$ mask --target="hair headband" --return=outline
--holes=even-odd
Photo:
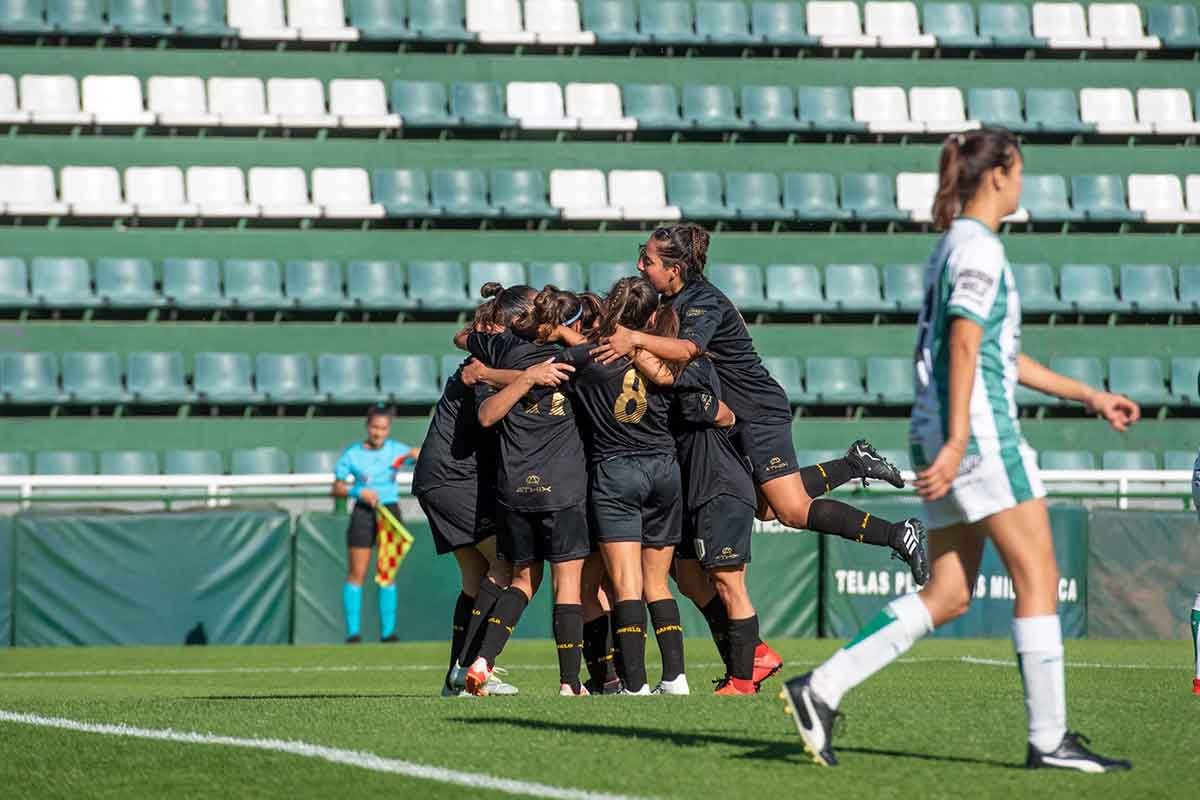
[[[578,308],[568,319],[564,320],[562,324],[565,326],[569,326],[580,320],[584,311],[584,307],[581,302]]]

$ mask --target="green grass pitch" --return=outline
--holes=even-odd
[[[1027,797],[1179,798],[1192,796],[1200,763],[1200,698],[1190,694],[1191,650],[1186,642],[1072,642],[1067,645],[1069,725],[1089,735],[1099,753],[1132,759],[1132,773],[1100,776],[1023,771],[1025,711],[1010,642],[929,640],[855,692],[842,704],[847,720],[835,743],[843,765],[833,770],[810,764],[778,697],[781,677],[772,678],[757,697],[712,697],[709,681],[720,673],[711,642],[689,638],[691,697],[558,698],[553,646],[546,642],[513,641],[503,658],[520,697],[439,699],[445,645],[421,644],[312,647],[81,648],[0,650],[0,711],[242,738],[291,740],[569,790],[659,798],[904,797],[1004,798]],[[0,796],[7,798],[251,797],[331,798],[375,796],[453,798],[506,794],[290,754],[222,745],[160,741],[0,722]],[[830,641],[774,642],[787,661],[783,677],[803,672],[837,647]],[[651,677],[657,677],[657,652],[650,641]]]

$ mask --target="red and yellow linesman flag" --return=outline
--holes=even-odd
[[[377,565],[375,581],[379,586],[388,586],[393,584],[400,564],[409,552],[414,541],[413,537],[402,524],[387,508],[380,504],[376,509],[377,553]]]

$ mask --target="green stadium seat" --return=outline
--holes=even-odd
[[[23,452],[10,452],[0,452],[0,475],[10,476],[17,475],[27,475],[31,472],[29,459],[27,454]]]
[[[1031,88],[1025,91],[1026,122],[1042,133],[1063,134],[1081,134],[1095,132],[1095,125],[1081,121],[1077,94],[1073,89]]]
[[[841,204],[843,209],[852,212],[856,221],[869,222],[898,222],[908,220],[908,215],[897,208],[895,200],[895,181],[893,176],[876,173],[848,173],[841,176]]]
[[[349,0],[349,17],[351,26],[358,28],[360,38],[369,41],[407,41],[417,38],[407,24],[408,0]]]
[[[1163,469],[1175,471],[1193,471],[1197,457],[1195,451],[1185,450],[1168,450],[1163,453]]]
[[[1120,175],[1077,175],[1072,177],[1072,193],[1076,210],[1084,212],[1087,221],[1104,222],[1136,222],[1142,219],[1142,213],[1131,211],[1126,200],[1124,181]]]
[[[218,451],[202,449],[183,449],[179,450],[169,450],[164,453],[163,473],[169,475],[220,475],[225,473],[223,458]]]
[[[539,290],[545,286],[553,285],[561,289],[579,293],[586,290],[586,283],[582,265],[577,262],[533,262],[528,265],[528,281],[530,286]]]
[[[221,404],[259,403],[264,401],[262,393],[255,390],[253,386],[251,359],[248,354],[224,352],[200,352],[195,355],[194,366],[194,385],[199,402],[216,405]]]
[[[582,28],[594,34],[598,44],[642,44],[650,41],[650,37],[638,31],[636,10],[633,0],[582,0]]]
[[[0,390],[8,403],[16,405],[38,405],[62,403],[67,397],[59,388],[59,367],[54,353],[11,352],[0,354]]]
[[[1148,33],[1152,36],[1158,36],[1164,49],[1200,50],[1200,20],[1195,6],[1188,4],[1172,4],[1170,5],[1153,5],[1148,7],[1147,26]]]
[[[1023,407],[1055,407],[1067,404],[1061,399],[1018,384],[1013,395],[1018,406]]]
[[[434,206],[440,208],[447,217],[499,217],[500,211],[489,204],[488,200],[486,179],[482,170],[464,168],[462,169],[435,169],[432,173],[432,201]]]
[[[286,474],[292,472],[288,454],[279,447],[269,447],[242,448],[234,449],[231,454],[231,465],[230,474],[235,475],[253,475]]]
[[[762,269],[756,264],[714,263],[708,265],[705,271],[706,277],[733,302],[740,311],[754,313],[768,310],[770,306],[765,299]]]
[[[887,264],[883,266],[883,295],[886,302],[894,303],[897,310],[907,313],[918,313],[924,301],[924,282],[925,264],[915,264]]]
[[[337,461],[340,456],[340,452],[336,450],[303,450],[296,452],[293,461],[293,471],[297,474],[332,474]]]
[[[696,4],[696,33],[709,44],[719,46],[753,45],[757,39],[749,31],[750,21],[746,4],[741,0],[700,0]]]
[[[107,450],[100,453],[100,465],[99,474],[104,475],[155,475],[160,474],[158,455],[154,451],[144,450]]]
[[[442,212],[430,202],[430,190],[427,176],[423,169],[407,169],[377,168],[372,171],[372,198],[374,202],[382,204],[387,216],[397,218],[424,218],[441,216]]]
[[[626,262],[591,262],[588,267],[588,290],[601,295],[606,295],[616,281],[623,277],[634,276],[639,274],[634,264]]]
[[[149,259],[141,258],[106,258],[97,259],[95,265],[96,293],[100,301],[107,306],[119,308],[150,308],[162,306],[166,302],[163,296],[155,289],[154,268]]]
[[[1054,270],[1047,263],[1015,263],[1010,265],[1017,285],[1020,302],[1023,313],[1058,313],[1068,311],[1070,306],[1059,299],[1057,290]]]
[[[28,268],[24,259],[12,257],[0,257],[0,308],[24,308],[32,305],[32,298],[30,294]]]
[[[791,87],[778,85],[772,86],[751,85],[741,87],[741,106],[743,119],[753,130],[772,131],[799,131],[809,127],[799,122],[797,115],[796,97]]]
[[[1158,470],[1156,454],[1146,450],[1107,450],[1102,455],[1102,470],[1120,470],[1124,471],[1135,470]]]
[[[806,359],[805,371],[806,377],[806,400],[809,404],[826,405],[856,404],[867,400],[863,387],[863,379],[858,359],[851,357],[819,356],[811,356]]]
[[[163,262],[163,292],[165,301],[179,308],[186,309],[216,309],[229,307],[232,303],[222,294],[221,287],[220,267],[216,259],[200,258],[166,258]]]
[[[1114,393],[1125,395],[1142,405],[1171,405],[1173,399],[1166,386],[1166,378],[1161,360],[1154,357],[1140,357],[1116,356],[1109,359],[1109,390]]]
[[[510,129],[518,126],[517,120],[509,116],[505,110],[504,89],[496,82],[481,81],[479,82],[456,82],[451,85],[450,104],[450,113],[461,121],[465,127]]]
[[[255,371],[257,387],[267,403],[288,405],[295,404],[302,405],[319,402],[320,398],[315,391],[315,378],[311,359],[307,353],[258,353],[255,358]]]
[[[909,358],[872,356],[866,360],[866,389],[868,401],[887,406],[909,406],[914,402],[915,390],[912,360]]]
[[[409,28],[419,39],[440,41],[471,42],[476,36],[465,28],[465,12],[463,0],[419,0],[410,4]]]
[[[87,451],[73,450],[50,450],[36,452],[34,468],[35,474],[42,475],[96,475],[96,465],[93,453]]]
[[[1085,217],[1084,212],[1071,209],[1068,197],[1066,179],[1061,175],[1035,175],[1025,174],[1022,179],[1022,188],[1020,200],[1021,207],[1026,210],[1033,222],[1043,222],[1082,221]]]
[[[415,309],[436,311],[449,310],[463,310],[474,308],[476,304],[475,300],[466,294],[466,276],[463,265],[459,262],[441,261],[413,261],[408,266],[409,296],[410,303]]]
[[[1039,453],[1040,468],[1047,470],[1096,470],[1096,462],[1094,454],[1090,451],[1070,450],[1047,450]]]
[[[1167,314],[1182,311],[1183,307],[1176,295],[1173,272],[1170,266],[1165,264],[1123,264],[1120,269],[1120,295],[1123,301],[1129,304],[1134,313],[1152,314],[1159,313]]]
[[[1090,264],[1064,264],[1060,271],[1060,289],[1062,301],[1075,313],[1111,313],[1130,310],[1129,304],[1117,298],[1111,269],[1108,265]]]
[[[787,0],[754,0],[751,7],[751,27],[755,38],[763,43],[780,47],[817,47],[820,38],[807,34],[804,4]]]
[[[763,357],[762,363],[772,377],[783,389],[791,405],[798,405],[806,401],[803,385],[803,371],[801,363],[797,358],[788,356]]]
[[[407,128],[446,128],[458,126],[459,118],[448,113],[448,98],[445,85],[436,81],[395,80],[391,85],[391,105],[394,112],[401,115],[403,126]]]
[[[251,310],[282,308],[287,304],[282,292],[280,268],[277,261],[268,259],[225,259],[223,267],[225,296],[231,303],[234,308]]]
[[[387,354],[381,357],[379,378],[381,391],[391,402],[402,405],[430,405],[439,401],[443,389],[438,379],[438,366],[431,355],[409,355]]]
[[[309,310],[338,310],[346,307],[348,302],[343,289],[341,264],[335,261],[321,260],[291,260],[285,264],[285,293],[288,301],[300,309]]]
[[[797,93],[798,98],[799,120],[816,132],[866,132],[867,128],[866,124],[855,120],[852,111],[852,103],[849,88],[844,86],[800,86]]]
[[[1032,22],[1028,6],[1018,3],[984,3],[979,6],[979,32],[981,36],[989,37],[995,47],[1003,49],[1020,49],[1043,48],[1049,44],[1046,40],[1032,35]]]
[[[702,130],[746,130],[751,126],[738,115],[736,103],[732,87],[727,85],[715,85],[685,84],[682,93],[682,114],[685,126],[690,126]]]
[[[804,221],[819,221],[823,220],[846,221],[852,219],[853,214],[842,209],[838,204],[838,192],[836,180],[832,174],[821,172],[788,172],[783,174],[783,207],[792,212],[797,219]]]
[[[1088,356],[1058,356],[1050,359],[1049,368],[1054,371],[1072,378],[1095,388],[1102,389],[1106,388],[1106,379],[1105,364],[1099,358]]]
[[[816,313],[835,310],[836,306],[825,299],[822,293],[821,277],[817,266],[809,264],[771,264],[766,267],[766,297],[769,305],[783,312],[798,313]]]
[[[502,217],[521,219],[557,219],[561,212],[557,209],[549,205],[545,174],[539,169],[496,169],[491,172],[490,181],[493,206],[498,209]]]
[[[131,36],[151,36],[156,37],[173,35],[176,31],[176,26],[167,24],[163,0],[109,0],[109,21],[119,33]]]
[[[133,398],[123,387],[121,366],[118,354],[111,352],[65,352],[63,356],[62,371],[63,389],[71,402],[82,404],[112,404],[129,402]]]
[[[698,45],[704,42],[703,38],[694,31],[691,5],[688,0],[658,0],[658,2],[640,4],[640,29],[643,34],[648,35],[655,44],[674,45]]]
[[[830,264],[825,269],[826,298],[841,312],[854,313],[881,313],[895,310],[895,306],[883,300],[878,270],[872,264]]]
[[[383,398],[376,385],[376,370],[373,358],[368,354],[321,354],[318,359],[318,392],[330,402],[339,403],[364,404],[377,402]]]
[[[966,2],[926,2],[922,8],[924,33],[935,36],[939,47],[946,48],[964,48],[969,49],[988,48],[993,45],[993,37],[978,34],[975,14],[971,4]]]
[[[46,0],[46,19],[58,33],[69,35],[103,35],[111,33],[114,28],[103,19],[102,3],[98,0]]]
[[[679,208],[684,219],[717,220],[735,219],[738,213],[724,204],[721,176],[717,173],[709,171],[686,171],[668,173],[667,178],[668,203]]]
[[[406,309],[412,306],[405,289],[405,271],[402,264],[392,261],[375,261],[360,260],[350,262],[347,266],[347,298],[349,305],[357,309],[390,309],[395,310]]]
[[[1200,357],[1177,357],[1171,359],[1171,392],[1178,405],[1195,405],[1200,404]]]
[[[967,115],[969,119],[977,120],[986,127],[1001,127],[1017,133],[1036,132],[1036,125],[1029,125],[1024,119],[1020,93],[1015,88],[968,88],[967,93]]]
[[[92,291],[88,262],[82,258],[50,257],[38,257],[33,259],[31,267],[31,294],[37,304],[46,307],[65,309],[93,308],[99,303]]]
[[[1180,305],[1184,310],[1194,313],[1200,313],[1200,264],[1182,264],[1179,269],[1179,291]]]
[[[490,282],[496,282],[505,287],[526,284],[526,280],[524,267],[520,262],[472,261],[468,266],[467,294],[474,302],[479,303],[483,301],[480,291],[484,284]]]
[[[237,31],[226,23],[226,0],[171,0],[171,23],[178,27],[181,35],[202,38],[220,38],[236,36]]]
[[[639,130],[679,130],[688,126],[681,117],[679,98],[674,86],[666,84],[623,84],[622,89],[622,103],[626,116],[636,119]]]
[[[15,34],[39,34],[52,32],[54,27],[45,21],[45,0],[0,0],[0,32]]]
[[[780,201],[780,186],[778,176],[771,172],[730,172],[725,175],[727,205],[737,212],[737,218],[744,220],[790,220],[793,216],[791,211],[784,209]]]
[[[457,350],[455,353],[443,355],[440,361],[440,380],[443,385],[453,376],[466,359],[471,359],[470,355]]]
[[[127,370],[127,386],[136,403],[148,405],[187,403],[195,400],[195,395],[186,385],[182,355],[177,352],[133,352],[128,355]]]

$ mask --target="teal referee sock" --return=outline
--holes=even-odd
[[[343,588],[343,604],[347,639],[360,635],[360,627],[362,592],[362,586],[347,582]]]
[[[388,586],[380,587],[378,591],[378,601],[380,620],[380,633],[381,639],[386,639],[395,634],[397,607],[397,589],[394,583]]]

